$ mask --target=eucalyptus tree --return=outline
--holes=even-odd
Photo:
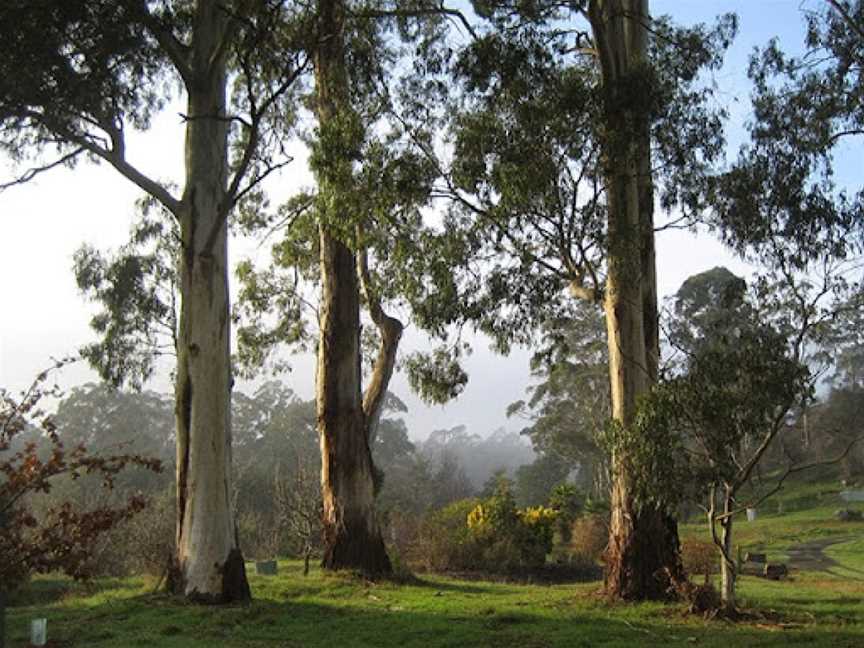
[[[0,29],[8,50],[0,65],[0,133],[3,149],[23,162],[27,154],[57,152],[57,159],[31,167],[15,181],[23,181],[60,164],[73,164],[82,157],[107,163],[162,205],[177,221],[180,233],[179,278],[180,303],[176,353],[177,557],[171,584],[174,590],[197,602],[248,601],[250,595],[228,499],[230,488],[230,390],[228,286],[227,275],[227,220],[236,204],[282,161],[272,155],[281,140],[268,125],[286,125],[294,113],[292,87],[306,65],[306,57],[291,43],[303,30],[295,24],[293,7],[280,2],[157,2],[55,1],[37,3],[10,1],[0,9]],[[172,87],[181,87],[186,101],[185,177],[179,195],[165,183],[144,174],[127,156],[126,137],[129,130],[145,130],[172,94]],[[230,76],[237,81],[230,105],[227,94]]]
[[[788,475],[820,462],[805,463],[788,456],[778,475],[757,487],[751,482],[765,456],[814,399],[815,386],[830,366],[831,358],[825,352],[838,311],[834,309],[831,278],[818,285],[782,272],[754,278],[751,286],[724,268],[715,268],[687,279],[672,300],[667,339],[678,352],[669,377],[653,398],[653,410],[663,425],[680,435],[682,451],[674,462],[688,464],[684,470],[704,503],[713,540],[721,557],[721,599],[726,610],[734,613],[737,569],[733,537],[734,517],[778,490]]]
[[[387,116],[395,109],[390,92],[391,68],[401,59],[397,41],[422,43],[442,31],[442,16],[450,12],[436,2],[366,3],[320,0],[314,7],[314,34],[308,51],[314,67],[314,90],[311,104],[314,127],[309,139],[315,187],[284,204],[278,215],[291,224],[273,248],[273,265],[260,273],[247,263],[238,268],[243,287],[240,310],[251,321],[240,329],[241,361],[258,367],[278,342],[310,344],[317,327],[316,397],[321,448],[325,546],[323,564],[326,568],[353,568],[375,576],[391,569],[375,513],[376,474],[371,452],[390,381],[396,367],[398,346],[405,325],[388,306],[398,302],[409,307],[424,301],[426,294],[452,282],[444,259],[422,258],[425,234],[421,209],[428,201],[434,170],[422,156],[412,152]],[[361,306],[364,302],[375,333],[365,338],[374,358],[364,391],[362,365],[364,338],[361,334]],[[465,375],[446,364],[447,371],[434,373],[439,386],[433,397],[458,393]],[[410,276],[410,283],[399,283],[407,264],[425,269]],[[319,285],[320,297],[304,298],[303,285]],[[307,322],[303,316],[304,306],[311,307],[315,322]],[[446,323],[436,318],[433,333],[441,334]],[[414,309],[414,321],[422,325],[422,311]],[[441,388],[442,377],[451,379],[447,388]],[[428,287],[419,288],[432,273]]]
[[[752,56],[748,72],[752,83],[753,116],[748,125],[750,138],[741,148],[735,161],[709,182],[707,195],[710,223],[739,254],[768,268],[785,285],[796,289],[772,293],[776,302],[785,297],[787,312],[799,313],[797,331],[822,323],[823,345],[834,353],[816,359],[823,367],[830,361],[841,376],[856,365],[854,349],[862,303],[861,255],[864,250],[864,191],[857,168],[849,169],[850,146],[859,143],[864,132],[864,101],[861,72],[864,61],[864,4],[858,0],[830,0],[804,15],[807,27],[803,56],[788,56],[774,40]],[[789,321],[778,322],[788,331]]]
[[[657,380],[659,354],[654,249],[654,199],[667,209],[677,205],[691,218],[701,179],[722,149],[722,114],[711,107],[712,88],[699,75],[717,68],[736,27],[734,17],[723,18],[715,28],[674,28],[669,21],[652,18],[645,0],[588,0],[570,3],[474,2],[476,11],[489,21],[486,34],[465,50],[455,68],[464,91],[451,111],[453,161],[441,169],[448,181],[440,193],[454,202],[447,225],[464,233],[485,265],[482,278],[464,274],[464,293],[475,297],[470,311],[504,351],[513,343],[529,343],[540,326],[566,311],[569,299],[583,299],[604,309],[608,350],[611,416],[621,433],[612,458],[612,513],[606,580],[609,593],[627,599],[664,597],[681,572],[675,522],[661,502],[652,502],[632,486],[634,446],[651,442],[632,431],[638,402]]]

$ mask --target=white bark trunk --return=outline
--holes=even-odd
[[[177,553],[173,589],[191,599],[208,603],[250,599],[243,561],[238,547],[230,501],[231,486],[230,357],[229,305],[227,259],[227,224],[224,218],[228,152],[225,114],[226,68],[224,60],[212,60],[225,31],[226,16],[214,0],[198,1],[193,37],[192,66],[193,78],[188,91],[188,121],[186,133],[186,183],[180,216],[182,241],[181,276],[181,308],[176,385],[177,462]]]
[[[357,272],[359,280],[365,294],[370,316],[379,331],[380,341],[378,352],[369,381],[363,397],[363,410],[366,422],[367,437],[370,447],[374,443],[388,387],[395,369],[399,343],[404,329],[403,324],[397,319],[387,314],[383,309],[378,294],[373,286],[368,267],[367,252],[363,250],[357,254]]]
[[[649,124],[642,108],[626,95],[634,82],[644,79],[647,62],[647,24],[650,19],[647,0],[590,0],[588,10],[605,91],[605,137],[602,162],[606,183],[608,220],[607,281],[604,304],[607,326],[612,417],[626,429],[634,422],[639,398],[648,392],[656,381],[659,355],[653,221],[653,198]],[[660,510],[649,507],[637,507],[624,448],[613,453],[610,534],[607,552],[606,589],[614,596],[631,599],[667,597],[670,579],[681,577],[676,524]]]
[[[731,496],[727,493],[724,497],[724,513],[725,517],[721,522],[721,541],[722,545],[721,558],[721,601],[724,607],[728,610],[734,609],[736,602],[736,591],[737,567],[733,550],[733,518],[731,514],[733,506]]]

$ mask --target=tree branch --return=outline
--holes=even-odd
[[[446,16],[459,22],[474,40],[479,40],[479,37],[470,22],[461,11],[441,6],[426,9],[381,11],[369,10],[358,12],[352,12],[351,15],[358,18],[412,17],[418,17],[438,15]]]
[[[860,38],[864,39],[864,27],[856,22],[843,4],[837,0],[827,0],[828,4],[838,13],[847,26],[855,32]]]
[[[0,192],[17,185],[25,184],[41,173],[45,172],[68,163],[85,151],[85,147],[78,147],[75,151],[71,152],[48,164],[41,166],[31,168],[16,179],[0,184]]]
[[[379,330],[380,342],[378,353],[369,383],[363,397],[363,411],[366,421],[367,438],[370,442],[374,439],[388,387],[394,371],[398,346],[404,327],[399,320],[386,314],[381,306],[380,295],[374,290],[368,267],[368,253],[365,246],[358,251],[356,265],[357,273],[367,304],[371,318]],[[362,241],[362,227],[357,225],[358,241]]]
[[[192,69],[189,60],[189,47],[176,38],[170,29],[166,28],[157,17],[153,15],[147,7],[146,2],[139,2],[139,9],[142,15],[141,21],[163,50],[180,76],[187,88],[191,86],[193,79]]]
[[[182,202],[173,197],[167,189],[141,172],[125,159],[122,133],[119,129],[100,124],[101,128],[110,136],[112,143],[112,148],[98,144],[90,137],[73,131],[46,115],[33,111],[27,111],[22,115],[42,124],[49,130],[65,140],[108,162],[125,177],[161,203],[170,212],[177,218]]]

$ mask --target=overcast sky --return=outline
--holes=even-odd
[[[83,163],[73,170],[57,169],[24,186],[0,192],[0,294],[3,300],[0,321],[0,386],[16,391],[26,387],[38,371],[50,364],[50,357],[66,356],[94,338],[87,324],[94,310],[79,297],[71,269],[73,252],[85,242],[102,249],[117,247],[126,242],[134,214],[133,204],[141,192],[109,167]],[[754,47],[776,36],[787,51],[799,51],[803,39],[802,0],[652,0],[654,15],[669,13],[681,24],[710,20],[719,13],[733,11],[740,16],[740,32],[717,79],[722,91],[718,98],[731,108],[730,145],[738,145],[742,136],[741,126],[749,115],[746,75],[747,57]],[[518,350],[506,358],[493,355],[484,339],[474,341],[475,353],[468,359],[469,385],[459,399],[444,407],[427,407],[410,395],[405,377],[396,376],[392,389],[409,404],[408,424],[414,438],[423,438],[432,430],[466,423],[471,432],[485,434],[502,425],[518,430],[522,422],[506,420],[505,409],[510,402],[522,398],[528,381],[528,351]],[[672,230],[658,236],[658,278],[661,295],[672,294],[689,275],[723,264],[742,274],[747,269],[727,253],[719,243],[708,236]],[[149,132],[130,140],[128,157],[141,169],[157,178],[178,182],[182,175],[183,129],[176,109],[160,115]],[[312,398],[313,365],[311,358],[297,358],[293,371],[282,379],[304,398]],[[287,169],[277,181],[288,195],[290,188],[311,182],[307,170],[298,162]],[[64,372],[60,383],[67,388],[97,377],[87,367],[75,365]],[[12,178],[14,171],[7,158],[0,157],[0,181]],[[233,243],[233,258],[256,251],[247,244]],[[150,387],[167,392],[171,387],[163,374]],[[417,348],[423,341],[409,333],[404,346]]]

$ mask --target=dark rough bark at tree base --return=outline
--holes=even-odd
[[[246,604],[251,603],[252,599],[245,568],[245,561],[240,549],[236,548],[231,550],[226,561],[219,569],[222,574],[222,592],[217,595],[199,593],[197,590],[190,593],[186,592],[181,568],[175,563],[169,571],[166,578],[166,589],[175,595],[184,596],[190,602],[208,605],[215,605],[235,603]]]
[[[681,561],[676,518],[656,509],[649,509],[635,516],[633,520],[633,532],[625,538],[611,537],[606,557],[605,591],[608,596],[622,600],[670,600],[677,597],[675,584],[685,581],[686,576]]]
[[[6,603],[6,593],[0,588],[0,648],[4,648],[5,647]]]
[[[325,528],[325,552],[321,564],[323,568],[332,570],[343,569],[357,571],[370,578],[375,578],[392,574],[392,566],[386,551],[384,543],[380,535],[370,535],[363,521],[334,531],[336,537],[327,537],[329,532]]]

